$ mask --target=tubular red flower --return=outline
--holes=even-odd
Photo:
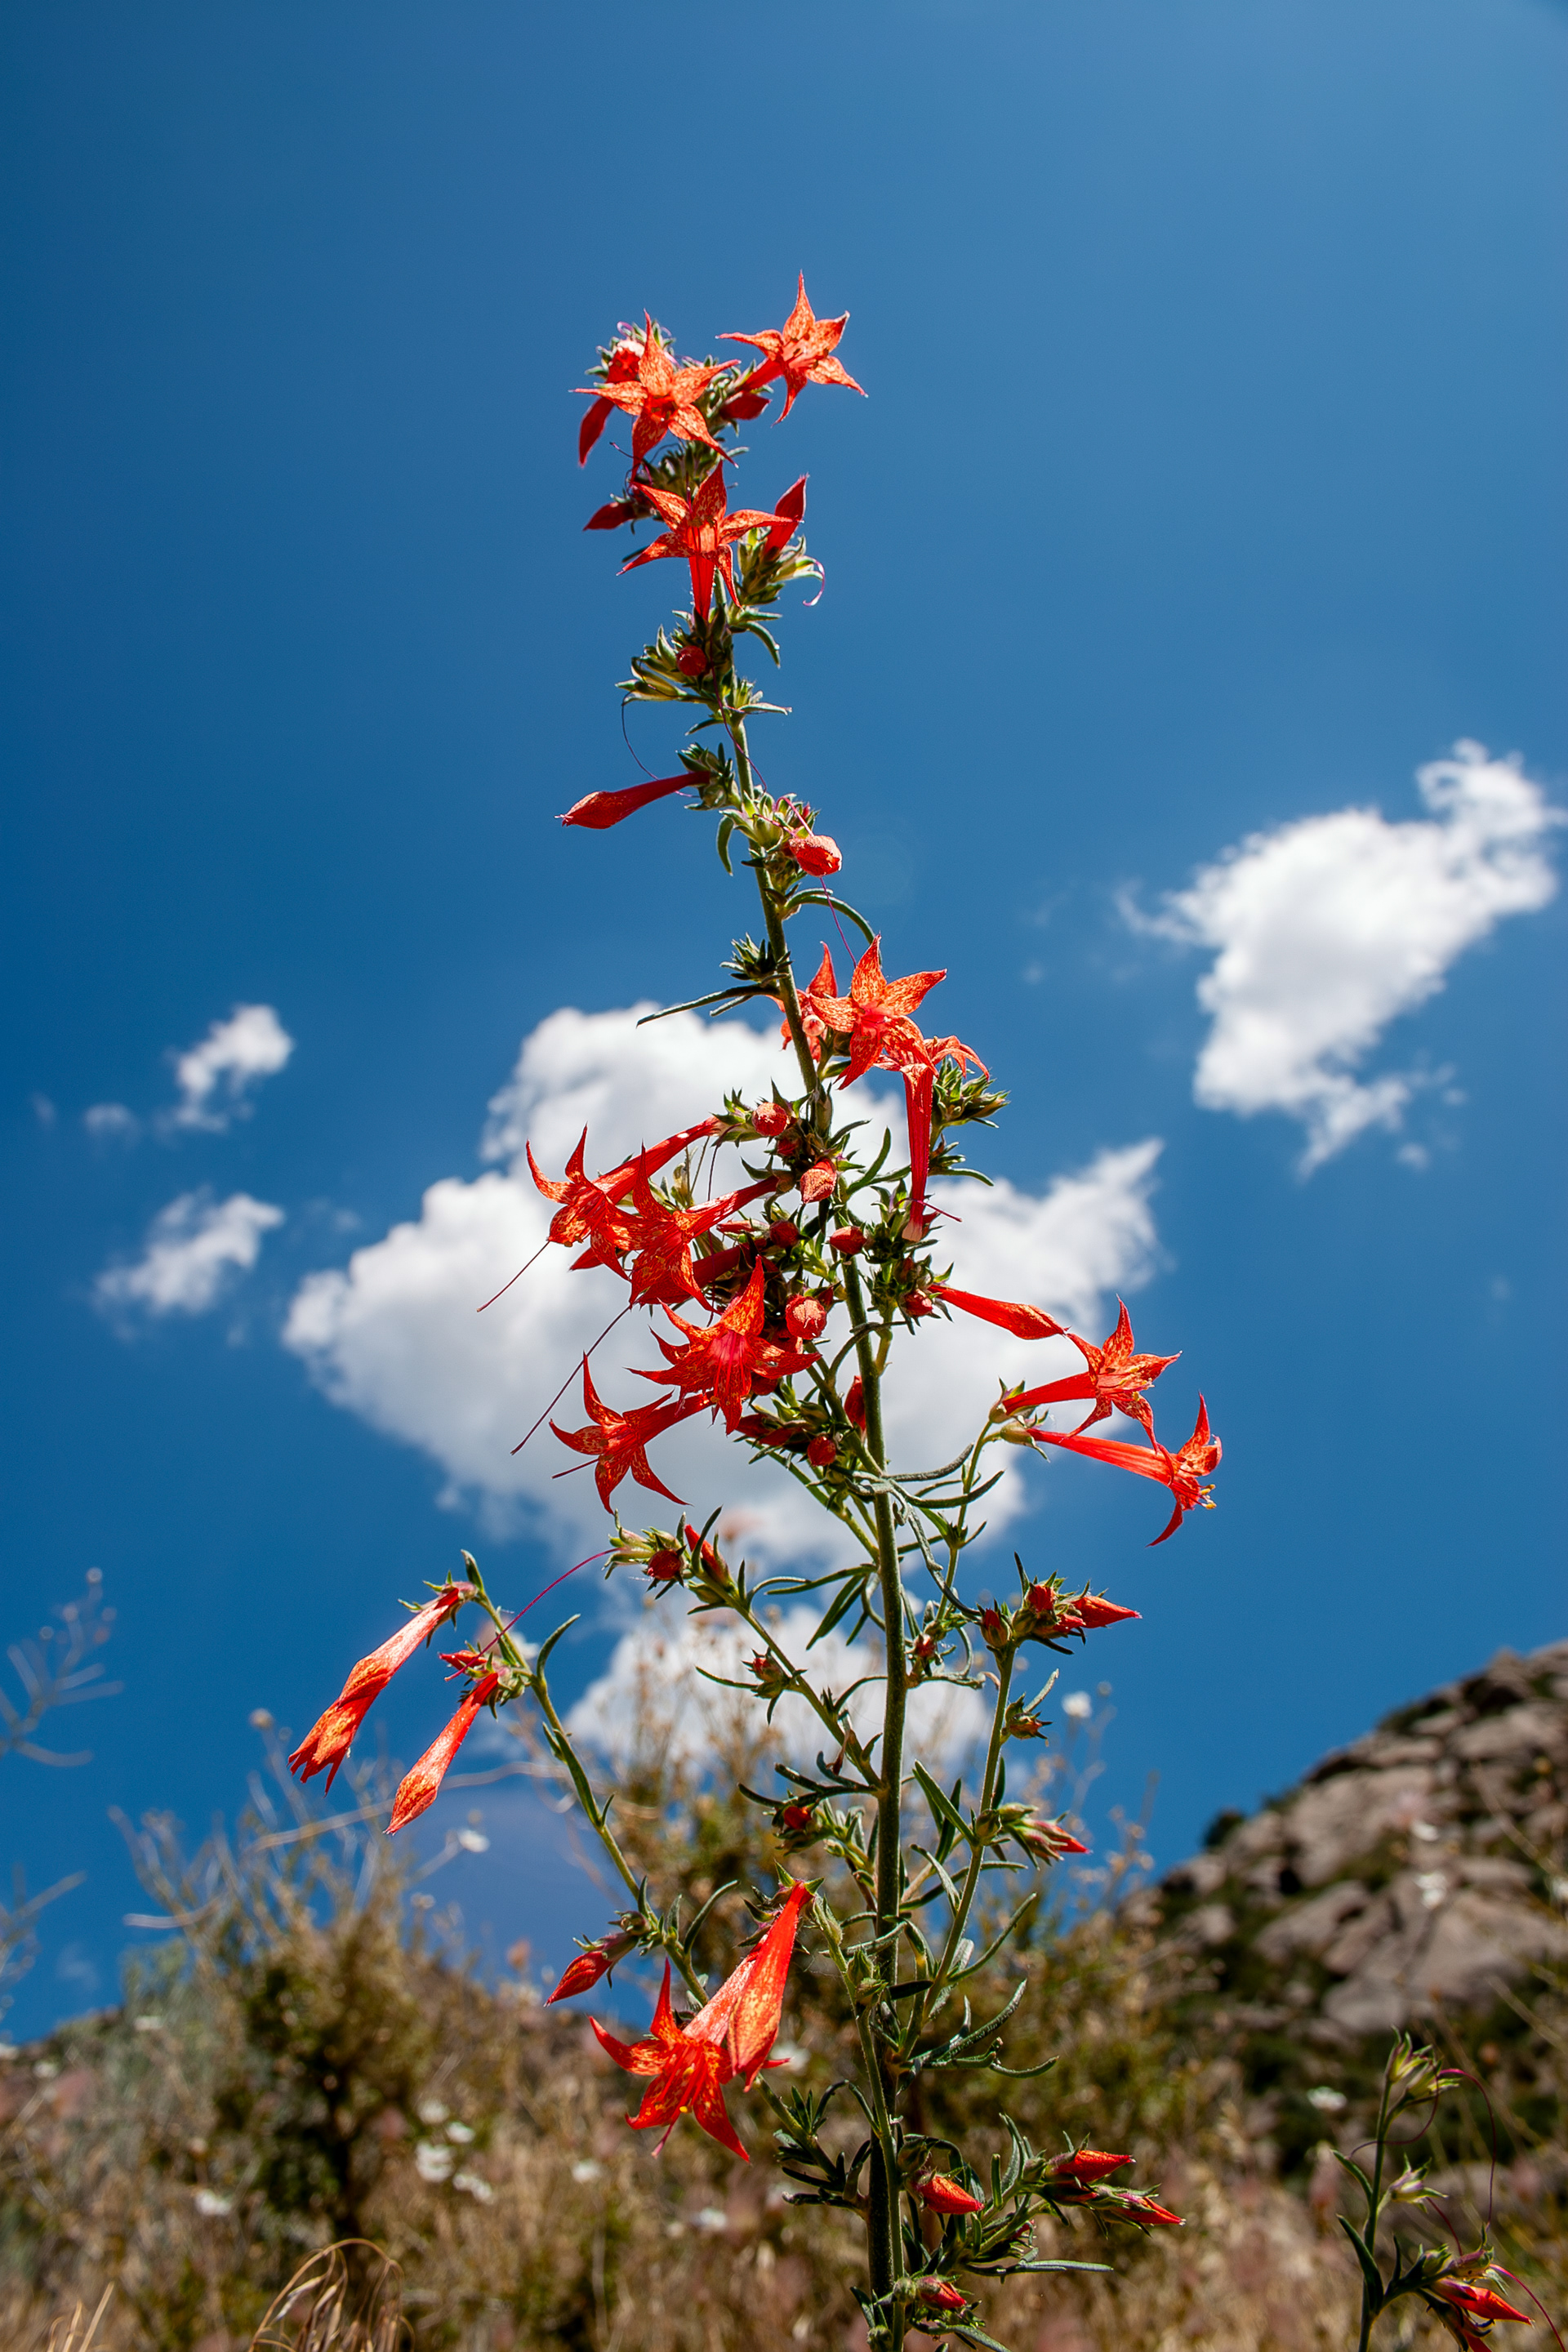
[[[1223,1454],[1220,1443],[1210,1431],[1205,1401],[1200,1396],[1197,1421],[1192,1436],[1173,1454],[1156,1441],[1152,1446],[1041,1430],[1031,1433],[1036,1443],[1048,1444],[1166,1484],[1176,1507],[1167,1526],[1151,1546],[1163,1542],[1176,1531],[1188,1509],[1213,1507],[1212,1490],[1201,1482],[1216,1468]]]
[[[1020,1843],[1047,1864],[1065,1854],[1085,1854],[1090,1851],[1088,1845],[1068,1832],[1060,1822],[1035,1816],[1018,1832]]]
[[[1431,2290],[1433,2295],[1465,2315],[1469,2320],[1488,2325],[1498,2320],[1529,2323],[1530,2315],[1514,2306],[1489,2286],[1455,2277],[1437,2281]]]
[[[1079,2182],[1093,2183],[1104,2179],[1109,2173],[1131,2162],[1131,2156],[1083,2147],[1054,2158],[1049,2168],[1055,2178],[1070,2178]]]
[[[1051,1402],[1092,1400],[1092,1408],[1074,1435],[1116,1411],[1139,1421],[1152,1439],[1153,1434],[1152,1412],[1143,1391],[1177,1357],[1162,1358],[1135,1352],[1127,1307],[1120,1299],[1117,1327],[1100,1348],[1071,1332],[1067,1333],[1086,1360],[1086,1372],[1031,1389],[1013,1401],[1016,1412],[1026,1412]]]
[[[749,2160],[728,2116],[722,2095],[723,2085],[737,2077],[748,2092],[766,2064],[781,2022],[784,1995],[800,1912],[810,1897],[810,1888],[795,1882],[767,1933],[702,2009],[683,2026],[677,2021],[670,2000],[670,1972],[668,1961],[657,2009],[647,2036],[633,2045],[623,2044],[594,2021],[592,2029],[608,2055],[626,2072],[652,2078],[632,2127],[670,2129],[688,2109],[706,2133],[743,2160]]]
[[[789,855],[804,872],[817,877],[831,876],[840,871],[843,862],[842,855],[837,843],[829,836],[803,832],[791,837],[785,845]]]
[[[787,394],[780,417],[786,416],[805,383],[839,385],[864,394],[864,390],[832,355],[847,323],[848,312],[836,319],[816,319],[807,299],[802,273],[795,304],[782,331],[766,331],[754,334],[727,333],[719,338],[750,344],[763,353],[763,363],[753,370],[750,382],[757,383],[783,375]]]
[[[679,1505],[683,1501],[661,1482],[648,1465],[646,1448],[652,1440],[700,1409],[701,1401],[674,1401],[619,1413],[603,1404],[596,1393],[585,1358],[583,1366],[584,1403],[594,1424],[570,1433],[551,1423],[552,1432],[570,1449],[595,1459],[595,1484],[604,1507],[611,1510],[614,1490],[628,1474],[640,1485]]]
[[[386,1834],[393,1834],[432,1805],[446,1774],[481,1708],[495,1696],[500,1687],[499,1676],[491,1672],[468,1690],[453,1717],[402,1781],[396,1792]]]
[[[940,1281],[928,1286],[931,1296],[972,1316],[993,1324],[1023,1339],[1038,1339],[1063,1335],[1066,1328],[1044,1311],[1033,1306],[992,1298],[958,1289]],[[1016,1400],[1009,1400],[1016,1409]]]
[[[1064,1598],[1064,1606],[1072,1612],[1084,1630],[1099,1630],[1119,1622],[1138,1620],[1142,1614],[1137,1611],[1111,1603],[1101,1595],[1093,1595],[1086,1590],[1082,1594]]]
[[[960,2289],[944,2280],[928,2278],[921,2282],[918,2291],[921,2301],[945,2311],[953,2312],[967,2310],[970,2299]]]
[[[1119,2192],[1116,2210],[1125,2216],[1146,2226],[1184,2226],[1183,2218],[1157,2203],[1152,2198],[1139,2192]]]
[[[800,526],[805,514],[807,477],[802,477],[775,501],[776,522],[767,534],[766,546],[771,552],[780,552]]]
[[[617,529],[634,520],[639,509],[635,501],[620,499],[606,502],[595,510],[584,526],[584,531]]]
[[[734,1430],[754,1385],[771,1385],[784,1376],[808,1368],[812,1355],[768,1340],[762,1333],[764,1307],[764,1271],[759,1259],[745,1287],[726,1311],[706,1328],[691,1324],[670,1306],[663,1311],[686,1339],[684,1347],[658,1339],[669,1369],[639,1371],[640,1378],[674,1384],[694,1399],[688,1412],[705,1402],[722,1414],[728,1430]]]
[[[545,2006],[588,1990],[610,1974],[614,1967],[636,1947],[637,1937],[627,1934],[606,1937],[584,1949],[568,1967],[553,1991],[546,1997]]]
[[[326,1786],[329,1790],[368,1709],[393,1677],[420,1646],[471,1596],[472,1587],[450,1582],[429,1602],[421,1607],[388,1640],[354,1665],[337,1701],[321,1717],[289,1759],[289,1769],[306,1781],[324,1769],[328,1773]]]
[[[633,467],[640,466],[647,455],[665,435],[720,449],[695,402],[723,370],[722,363],[695,364],[678,369],[646,313],[647,323],[644,347],[618,346],[602,387],[576,387],[595,402],[580,433],[580,464],[602,431],[605,419],[599,416],[590,437],[590,422],[602,408],[616,407],[634,416]]]
[[[608,829],[647,805],[665,798],[694,783],[692,772],[683,770],[679,774],[618,790],[593,792],[583,798],[559,817],[560,824],[598,830]]]
[[[983,2200],[973,2196],[952,2177],[934,2172],[922,2179],[916,2186],[916,2196],[930,2209],[944,2215],[958,2215],[977,2212],[983,2210]]]
[[[721,467],[716,467],[689,499],[651,481],[638,481],[638,490],[669,527],[620,567],[623,572],[653,561],[679,558],[689,562],[694,610],[700,619],[710,614],[714,574],[721,575],[732,600],[734,592],[731,544],[752,529],[772,528],[780,519],[773,513],[745,509],[727,512],[727,493]]]

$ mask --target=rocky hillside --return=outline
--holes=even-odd
[[[1205,1851],[1176,1868],[1146,1900],[1165,1936],[1197,1960],[1193,2009],[1241,2060],[1251,2090],[1274,2094],[1286,2154],[1322,2135],[1323,2115],[1353,2095],[1362,2060],[1380,2059],[1389,2032],[1403,2027],[1462,2038],[1499,2064],[1527,2027],[1535,1992],[1568,1972],[1568,1641],[1522,1657],[1502,1651],[1481,1671],[1401,1708],[1352,1745],[1326,1756],[1297,1788],[1249,1817],[1221,1816]]]

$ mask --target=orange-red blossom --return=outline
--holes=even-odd
[[[396,1792],[387,1833],[393,1834],[432,1805],[446,1774],[481,1708],[495,1697],[500,1688],[500,1676],[491,1671],[470,1687],[452,1717],[401,1782]]]
[[[1529,2322],[1529,2316],[1484,2283],[1469,2281],[1456,2275],[1438,2281],[1428,2292],[1433,2307],[1466,2352],[1482,2352],[1496,2321]]]
[[[645,313],[646,333],[642,350],[621,344],[612,354],[602,386],[575,388],[594,402],[584,417],[580,436],[581,464],[602,431],[612,405],[634,416],[633,462],[634,469],[665,435],[720,449],[695,402],[722,371],[721,363],[693,364],[678,369],[655,331],[651,318]]]
[[[947,2216],[970,2214],[983,2210],[983,2200],[973,2196],[952,2177],[939,2173],[931,2173],[917,2183],[915,2195],[931,2210]]]
[[[689,562],[694,612],[704,620],[710,613],[715,572],[722,576],[732,601],[734,589],[731,549],[733,542],[755,528],[772,530],[791,519],[773,511],[727,510],[727,493],[721,467],[716,466],[689,499],[649,481],[638,481],[638,490],[669,527],[620,567],[623,572],[658,559],[682,558]]]
[[[1149,1437],[1153,1438],[1152,1413],[1144,1391],[1176,1358],[1136,1353],[1127,1307],[1119,1298],[1119,1318],[1114,1330],[1099,1348],[1072,1331],[1066,1334],[1085,1359],[1086,1371],[1029,1390],[1008,1401],[1016,1413],[1054,1402],[1091,1401],[1091,1409],[1074,1435],[1116,1411],[1141,1423]]]
[[[625,2072],[651,2078],[638,2111],[630,2120],[635,2129],[664,2128],[665,2137],[688,2110],[706,2133],[742,2160],[749,2159],[728,2116],[722,2087],[738,2077],[748,2092],[766,2065],[781,2023],[784,1996],[800,1913],[810,1898],[810,1887],[796,1882],[763,1939],[699,2012],[684,2025],[677,2021],[670,1998],[670,1969],[667,1961],[658,2005],[647,2037],[631,2045],[621,2042],[593,2020],[593,2029],[602,2047]]]
[[[814,315],[800,273],[796,302],[783,329],[752,334],[727,333],[719,338],[750,344],[763,353],[763,361],[746,380],[746,386],[758,385],[778,375],[784,379],[787,393],[780,418],[786,415],[805,383],[838,385],[865,393],[833,355],[849,316],[820,320]]]
[[[416,1612],[395,1633],[353,1667],[337,1701],[324,1712],[289,1759],[289,1769],[306,1781],[324,1769],[329,1790],[370,1706],[419,1646],[471,1596],[471,1586],[449,1582],[434,1599]]]
[[[735,1430],[753,1386],[771,1386],[784,1376],[808,1368],[812,1353],[780,1345],[763,1337],[764,1273],[759,1259],[744,1288],[725,1312],[706,1327],[695,1325],[668,1306],[664,1311],[687,1340],[684,1346],[675,1346],[659,1337],[658,1343],[668,1361],[667,1370],[639,1370],[638,1376],[656,1382],[669,1382],[693,1400],[687,1411],[705,1402],[722,1414],[728,1430]]]
[[[1165,1541],[1178,1529],[1186,1512],[1194,1507],[1214,1507],[1212,1490],[1202,1482],[1217,1468],[1222,1454],[1221,1442],[1211,1434],[1205,1401],[1200,1396],[1197,1420],[1192,1435],[1174,1454],[1156,1441],[1150,1446],[1039,1429],[1030,1433],[1036,1443],[1051,1444],[1163,1483],[1172,1493],[1174,1507],[1170,1521],[1151,1546]]]

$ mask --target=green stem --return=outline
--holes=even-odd
[[[976,1895],[984,1864],[985,1847],[983,1834],[975,1837],[967,1871],[949,1927],[940,1960],[931,1979],[931,1988],[912,2008],[904,2046],[910,2048],[922,2027],[931,1998],[941,1990],[952,1965]],[[979,1812],[982,1822],[993,1807],[1005,1738],[1005,1719],[1015,1660],[1010,1651],[999,1660],[997,1693],[984,1769]]]

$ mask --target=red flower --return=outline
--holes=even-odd
[[[724,1416],[727,1430],[734,1431],[753,1385],[772,1386],[780,1377],[806,1369],[812,1357],[762,1337],[764,1307],[764,1274],[758,1261],[744,1289],[723,1314],[706,1327],[695,1326],[668,1306],[664,1311],[686,1338],[687,1345],[677,1347],[660,1338],[658,1344],[671,1369],[638,1374],[647,1380],[672,1383],[694,1400],[685,1412],[707,1402]]]
[[[552,1422],[552,1432],[570,1449],[595,1458],[595,1480],[603,1506],[609,1510],[614,1489],[629,1473],[639,1485],[678,1504],[681,1502],[652,1472],[645,1452],[648,1443],[698,1411],[700,1401],[671,1402],[636,1409],[623,1415],[604,1405],[595,1392],[585,1358],[583,1370],[585,1405],[595,1425],[567,1433]]]
[[[628,345],[616,348],[603,387],[577,387],[595,401],[580,434],[580,463],[603,430],[604,417],[598,413],[613,405],[634,416],[633,467],[640,466],[647,452],[666,435],[719,448],[695,401],[722,371],[721,363],[676,367],[647,317],[644,347],[639,352]],[[598,415],[590,438],[589,422]]]
[[[564,825],[575,825],[595,830],[609,829],[646,805],[665,798],[692,784],[696,781],[689,770],[679,774],[617,790],[593,792],[581,799],[557,819]]]
[[[1486,2326],[1499,2320],[1529,2322],[1530,2315],[1518,2309],[1490,2287],[1452,2277],[1438,2282],[1431,2291],[1435,2297],[1447,2304],[1469,2321]]]
[[[1050,2166],[1051,2174],[1058,2178],[1068,2178],[1079,2182],[1091,2184],[1133,2160],[1130,2155],[1113,2153],[1085,2147],[1057,2158]]]
[[[391,1835],[425,1811],[433,1803],[446,1774],[481,1708],[494,1696],[500,1687],[499,1677],[493,1671],[468,1690],[453,1717],[403,1780],[396,1792],[387,1833]]]
[[[805,874],[819,877],[830,876],[841,870],[843,858],[837,845],[831,837],[812,833],[799,833],[786,842],[788,854]]]
[[[804,518],[807,477],[803,477],[780,497],[775,505],[776,521],[767,535],[766,545],[770,552],[780,552],[799,527]]]
[[[1033,1389],[1012,1401],[1016,1412],[1025,1412],[1046,1403],[1092,1399],[1092,1408],[1075,1435],[1110,1414],[1113,1409],[1139,1421],[1152,1439],[1153,1434],[1152,1412],[1143,1391],[1177,1357],[1163,1358],[1134,1352],[1131,1328],[1125,1304],[1119,1299],[1119,1321],[1102,1347],[1096,1347],[1071,1331],[1068,1335],[1085,1359],[1087,1371]]]
[[[722,2095],[723,2085],[738,2076],[748,2092],[767,2063],[781,2021],[784,1995],[800,1912],[811,1896],[807,1885],[796,1882],[763,1938],[700,2011],[683,2027],[676,2020],[671,2001],[668,1963],[648,2036],[630,2046],[618,2042],[595,2021],[592,2028],[604,2049],[626,2072],[652,2078],[632,2126],[637,2129],[665,2127],[666,2137],[682,2114],[690,2109],[702,2130],[743,2160],[749,2160],[730,2120]]]
[[[614,1937],[608,1937],[587,1948],[569,1965],[554,1990],[546,1999],[545,2005],[574,1996],[591,1988],[610,1974],[616,1965],[636,1948],[637,1937],[627,1933]]]
[[[602,434],[616,404],[600,390],[591,395],[592,404],[582,420],[579,441],[579,462],[583,465]],[[637,379],[640,354],[637,344],[629,342],[616,345],[609,354],[606,369],[606,383],[613,384],[626,384]]]
[[[832,993],[832,966],[825,954],[827,987],[819,973],[806,995],[820,1028],[847,1037],[849,1065],[839,1085],[845,1087],[877,1066],[897,1071],[904,1078],[910,1157],[911,1220],[918,1224],[922,1218],[930,1152],[934,1078],[939,1060],[951,1057],[985,1066],[956,1038],[927,1040],[910,1017],[931,988],[946,976],[942,971],[917,973],[889,983],[880,966],[879,940],[874,940],[856,964],[847,998]]]
[[[735,340],[757,348],[763,355],[763,364],[754,369],[749,382],[758,383],[782,374],[787,387],[782,415],[786,417],[798,394],[807,383],[841,385],[863,393],[863,389],[832,355],[847,322],[847,313],[832,320],[816,320],[806,297],[802,273],[796,302],[782,331],[765,331],[757,334],[724,334],[720,340]]]
[[[731,544],[752,529],[773,526],[779,519],[774,513],[746,509],[727,512],[727,493],[721,469],[716,467],[689,499],[650,482],[639,482],[637,488],[670,527],[621,566],[622,572],[656,560],[679,557],[689,562],[694,610],[704,619],[710,612],[714,573],[721,574],[732,601],[734,596]]]
[[[768,407],[770,395],[766,392],[754,389],[755,378],[749,375],[743,379],[736,390],[724,400],[721,413],[727,422],[748,422],[763,412]]]
[[[931,1296],[1025,1339],[1037,1339],[1064,1334],[1065,1328],[1052,1317],[1033,1306],[994,1299],[954,1288],[937,1281],[930,1286]],[[1010,1408],[1016,1409],[1016,1400],[1008,1399]]]
[[[306,1781],[324,1769],[329,1790],[367,1710],[402,1665],[471,1595],[470,1586],[450,1582],[429,1602],[418,1609],[387,1641],[354,1665],[337,1701],[321,1716],[289,1759],[289,1769]]]
[[[595,509],[584,527],[584,530],[616,530],[635,519],[639,509],[635,500],[619,499],[606,502]],[[605,403],[605,409],[608,413],[609,404]]]
[[[1048,1630],[1070,1633],[1101,1629],[1115,1622],[1140,1619],[1141,1612],[1113,1603],[1087,1591],[1075,1596],[1066,1595],[1043,1583],[1030,1587],[1028,1603],[1042,1617],[1057,1621]]]
[[[695,1276],[691,1250],[692,1239],[708,1233],[732,1212],[743,1195],[732,1192],[700,1206],[686,1209],[671,1207],[658,1200],[639,1168],[635,1178],[629,1245],[634,1255],[629,1275],[633,1305],[657,1301],[671,1304],[673,1294],[697,1299],[701,1294]],[[753,1199],[773,1190],[771,1181],[752,1186],[744,1197]]]
[[[586,1128],[569,1159],[563,1180],[550,1180],[542,1175],[527,1143],[525,1152],[532,1179],[542,1194],[561,1204],[549,1227],[549,1240],[568,1247],[590,1236],[608,1235],[617,1255],[629,1245],[629,1225],[615,1215],[616,1205],[632,1190],[638,1171],[650,1177],[693,1142],[712,1133],[713,1121],[706,1118],[667,1138],[593,1180],[584,1173]]]
[[[916,2195],[931,2209],[944,2215],[957,2215],[977,2212],[983,2210],[983,2200],[973,2196],[949,2176],[935,2172],[917,2183]]]
[[[1037,1430],[1032,1433],[1036,1443],[1049,1444],[1164,1483],[1171,1491],[1175,1506],[1170,1521],[1153,1544],[1163,1542],[1177,1530],[1186,1511],[1197,1507],[1213,1507],[1212,1490],[1201,1482],[1216,1469],[1222,1454],[1221,1444],[1210,1432],[1205,1402],[1200,1396],[1198,1417],[1193,1434],[1173,1454],[1156,1440],[1150,1448],[1131,1443]]]

